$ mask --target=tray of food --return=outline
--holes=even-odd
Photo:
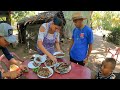
[[[71,68],[71,65],[67,65],[69,64],[63,62],[59,62],[54,68],[55,72],[62,74],[64,74],[70,72]]]
[[[48,67],[40,67],[37,72],[38,77],[43,78],[50,78],[53,74],[54,72],[52,68]]]
[[[65,53],[61,52],[55,52],[53,55],[57,58],[61,58],[65,57]]]
[[[46,67],[53,67],[57,64],[56,63],[49,59],[47,59],[44,64],[45,64]]]

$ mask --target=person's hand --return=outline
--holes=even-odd
[[[1,68],[0,67],[0,72],[3,73],[5,72],[5,70]]]
[[[58,52],[62,52],[63,54],[63,51],[61,50],[57,50]]]
[[[28,72],[29,69],[28,68],[26,65],[20,65],[19,68],[24,72]]]
[[[0,72],[2,73],[6,72],[5,71],[0,64]]]
[[[88,56],[84,61],[85,64],[89,63],[88,62]]]
[[[56,63],[57,61],[57,60],[55,56],[51,55],[49,58],[52,60],[54,60],[52,61]]]
[[[14,71],[6,73],[8,74],[8,78],[14,79],[20,76],[21,74],[21,72],[19,71]]]

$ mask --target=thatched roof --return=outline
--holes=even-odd
[[[50,12],[46,12],[40,13],[37,15],[29,17],[26,17],[22,19],[19,21],[17,22],[20,23],[24,23],[30,21],[35,22],[36,21],[48,19],[53,17],[57,12],[58,11],[48,11]]]

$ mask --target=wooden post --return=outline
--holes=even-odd
[[[8,13],[6,16],[6,20],[11,26],[11,14],[9,10]]]

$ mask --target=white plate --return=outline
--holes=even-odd
[[[40,56],[42,55],[36,54],[34,56],[35,58],[34,59],[35,61],[38,57],[41,61],[40,63],[44,63],[46,60],[46,55]]]
[[[65,53],[61,52],[56,52],[52,55],[62,54],[66,54]],[[62,58],[66,56],[64,56],[54,56],[57,58]]]
[[[28,67],[31,69],[33,69],[39,67],[39,66],[36,67],[33,65],[34,61],[32,61],[28,63]]]
[[[58,63],[54,68],[55,72],[62,74],[64,74],[70,72],[71,68],[72,68],[71,65],[69,67],[67,71],[63,73],[61,73],[56,69],[58,65],[59,66],[60,63]]]
[[[48,67],[42,67],[44,68],[48,68],[51,73],[48,77],[44,77],[39,75],[40,74],[36,74],[39,76],[37,77],[44,78],[48,78],[52,76],[54,72],[52,68]]]

